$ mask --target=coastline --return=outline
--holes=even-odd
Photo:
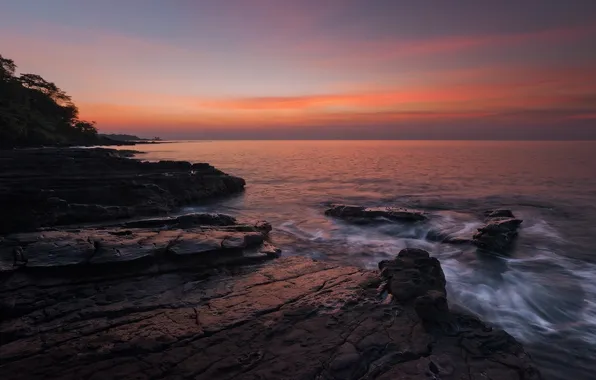
[[[116,140],[102,137],[88,141],[83,141],[64,143],[42,144],[17,145],[6,147],[0,147],[0,151],[5,150],[32,149],[46,149],[57,148],[61,149],[83,147],[100,147],[123,146],[130,146],[152,144],[172,143],[171,141],[157,140],[136,140],[132,141],[128,140]]]
[[[13,162],[3,154],[3,176],[12,178],[1,192],[4,206],[21,221],[9,228],[5,223],[0,247],[2,267],[1,373],[3,378],[82,378],[130,376],[141,378],[312,378],[327,379],[452,378],[486,376],[495,379],[540,379],[539,373],[519,343],[503,331],[492,328],[473,317],[450,311],[446,301],[445,280],[439,262],[420,250],[403,250],[395,260],[380,263],[381,273],[294,257],[275,259],[280,252],[266,241],[271,227],[266,222],[238,221],[224,215],[195,214],[177,218],[155,218],[186,204],[239,193],[244,189],[244,180],[226,174],[208,165],[169,161],[146,163],[128,158],[130,152],[100,149],[47,149],[45,154],[13,153]],[[31,170],[14,169],[17,160]],[[60,176],[50,170],[59,166]],[[14,202],[19,195],[24,203]]]

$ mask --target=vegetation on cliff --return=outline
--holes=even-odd
[[[26,73],[16,74],[17,67],[14,61],[0,55],[0,147],[55,145],[91,144],[100,143],[102,139],[98,136],[94,121],[90,122],[79,119],[79,111],[69,95],[55,84],[46,80],[39,75]]]
[[[161,138],[157,137],[149,138],[150,139],[144,138],[142,138],[135,135],[125,134],[100,134],[101,137],[103,137],[118,141],[122,141],[129,142],[127,141],[140,142],[148,142],[161,141]]]

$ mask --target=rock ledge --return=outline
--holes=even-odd
[[[503,331],[494,329],[475,318],[450,311],[445,299],[444,276],[438,261],[421,250],[404,250],[393,260],[381,263],[382,274],[351,267],[343,267],[299,257],[284,258],[263,265],[161,272],[134,272],[115,276],[105,272],[79,277],[57,277],[49,273],[33,275],[19,270],[1,284],[0,296],[12,306],[13,315],[0,321],[0,331],[2,335],[0,377],[4,379],[101,379],[110,378],[159,379],[484,379],[540,379],[540,375],[519,343]]]

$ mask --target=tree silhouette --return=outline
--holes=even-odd
[[[36,74],[27,74],[15,75],[17,67],[14,61],[0,55],[0,147],[65,144],[92,144],[98,137],[94,122],[89,122],[78,119],[79,111],[69,95],[52,82],[48,81]]]

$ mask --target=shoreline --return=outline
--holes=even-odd
[[[117,146],[130,146],[152,144],[174,143],[174,141],[156,140],[137,140],[133,141],[113,140],[107,139],[110,141],[100,141],[85,143],[75,143],[53,144],[24,145],[20,146],[2,147],[0,145],[0,151],[5,151],[29,149],[56,149],[79,148],[93,148]]]
[[[207,164],[195,164],[173,161],[146,163],[126,157],[126,152],[100,148],[70,149],[50,148],[49,154],[25,158],[21,151],[13,156],[13,162],[0,152],[0,166],[13,170],[2,175],[13,178],[0,195],[14,215],[24,215],[30,222],[4,229],[0,241],[2,285],[0,367],[2,378],[88,378],[117,376],[144,378],[311,378],[324,379],[455,378],[487,375],[494,379],[540,379],[540,374],[520,344],[505,332],[491,327],[473,317],[448,310],[444,278],[440,263],[425,251],[405,249],[393,260],[379,263],[380,273],[352,267],[338,266],[301,257],[276,258],[281,253],[267,241],[271,226],[265,222],[238,220],[222,214],[192,214],[174,218],[159,217],[182,205],[242,192],[245,180],[225,174]],[[13,199],[22,184],[28,183],[29,210],[19,210]],[[60,177],[49,169],[60,162]],[[22,164],[18,178],[14,163],[18,160]]]

